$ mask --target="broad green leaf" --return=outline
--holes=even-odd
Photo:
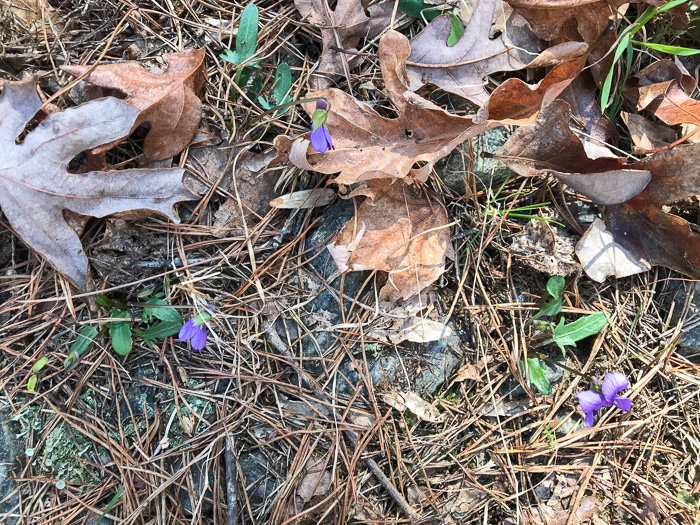
[[[35,374],[39,372],[48,362],[48,358],[44,357],[43,357],[34,365],[32,370]]]
[[[38,378],[36,374],[34,374],[29,378],[27,386],[28,391],[33,392],[35,392],[36,385]]]
[[[290,95],[292,83],[291,71],[288,64],[282,62],[277,68],[275,78],[275,86],[273,91],[274,97],[274,104],[268,101],[267,97],[259,96],[258,100],[262,108],[266,110],[272,109],[276,106],[282,105],[292,101]],[[286,108],[279,114],[283,114],[290,108]]]
[[[257,49],[257,45],[259,18],[259,9],[253,4],[249,4],[244,10],[241,17],[236,38],[235,52],[228,49],[220,57],[224,60],[232,63],[235,65],[239,65],[254,56]]]
[[[600,311],[595,313],[581,318],[574,322],[569,324],[565,324],[565,320],[562,318],[559,323],[552,331],[552,338],[546,341],[546,343],[555,342],[565,354],[565,345],[576,346],[576,342],[598,333],[607,325],[608,321],[607,317],[604,311]]]
[[[136,329],[134,333],[142,338],[145,342],[149,342],[177,334],[182,326],[182,321],[164,321],[155,326],[149,328],[145,330]]]
[[[129,321],[110,321],[109,331],[112,341],[112,348],[120,355],[126,355],[132,350],[132,333],[130,323]],[[113,308],[111,311],[111,318],[131,318],[130,313]]]
[[[696,506],[697,502],[695,498],[687,491],[683,490],[682,490],[677,493],[677,498],[682,502],[689,505]]]
[[[550,395],[552,391],[551,385],[545,375],[544,370],[545,366],[539,358],[530,358],[528,361],[528,366],[529,382],[536,387],[539,392],[545,395]],[[524,359],[520,363],[521,374],[525,375]]]
[[[111,304],[111,300],[104,295],[103,294],[99,294],[95,297],[95,301],[100,305],[104,307],[109,307]]]
[[[435,9],[436,6],[428,4],[423,0],[401,0],[398,5],[398,10],[405,14],[414,18],[421,19],[424,17],[429,22],[441,14],[441,10]],[[427,9],[429,11],[422,12]]]
[[[145,322],[150,324],[154,318],[164,321],[175,322],[179,322],[180,326],[182,325],[183,321],[182,317],[178,310],[173,308],[154,308],[144,307],[142,315],[142,318]],[[150,304],[162,306],[171,306],[165,301],[155,297],[148,300],[145,304]]]
[[[152,287],[148,287],[140,292],[137,296],[138,299],[142,299],[148,297],[153,294],[154,290],[154,288]]]
[[[455,14],[450,12],[449,14],[452,20],[452,24],[450,33],[447,42],[447,46],[450,47],[454,46],[459,40],[462,36],[464,32],[464,28],[461,23],[459,19]]]
[[[123,491],[124,487],[122,485],[115,495],[110,501],[105,510],[95,524],[95,525],[99,525],[106,514],[108,514],[118,501]]]
[[[76,366],[99,332],[98,329],[91,325],[87,325],[82,327],[75,341],[71,346],[68,356],[64,363],[64,368],[67,370],[71,370]]]
[[[700,54],[700,49],[694,49],[682,47],[666,45],[662,44],[648,43],[639,41],[632,41],[632,43],[655,50],[661,52],[674,55],[681,56],[688,56],[698,54]]]

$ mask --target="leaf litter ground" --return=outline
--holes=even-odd
[[[380,33],[371,22],[392,18],[385,8],[365,13],[352,2],[298,2],[305,21],[292,3],[260,3],[258,50],[261,83],[234,84],[235,71],[218,57],[224,46],[232,49],[242,10],[225,3],[168,3],[172,8],[130,9],[114,2],[65,5],[29,0],[24,7],[0,10],[3,78],[16,81],[24,71],[48,73],[40,82],[43,94],[54,95],[71,80],[54,66],[94,63],[109,40],[105,61],[137,58],[155,73],[130,72],[116,85],[96,82],[135,98],[127,83],[169,71],[162,53],[207,47],[202,121],[189,147],[170,162],[150,169],[185,168],[184,184],[201,197],[180,206],[180,225],[156,216],[133,222],[118,218],[82,220],[62,215],[56,221],[75,224],[97,288],[114,299],[133,301],[149,286],[177,278],[166,287],[166,302],[191,308],[216,302],[209,344],[201,354],[168,337],[152,347],[140,344],[124,359],[108,348],[94,348],[72,374],[61,366],[82,325],[104,322],[97,308],[33,251],[4,200],[1,219],[0,408],[32,455],[18,452],[20,469],[1,488],[20,497],[9,511],[32,523],[92,523],[119,493],[107,514],[126,523],[226,523],[230,513],[226,483],[234,478],[239,520],[246,523],[399,522],[407,517],[361,458],[371,458],[419,518],[450,523],[692,523],[698,488],[698,365],[675,352],[688,302],[672,302],[688,284],[684,275],[662,268],[601,284],[570,273],[562,308],[567,320],[605,309],[611,327],[568,356],[568,365],[599,376],[621,369],[631,378],[631,413],[606,413],[593,430],[581,426],[574,393],[589,387],[568,372],[547,397],[528,391],[517,397],[518,357],[552,268],[548,259],[510,251],[511,239],[525,228],[527,214],[562,222],[579,235],[584,232],[572,217],[592,188],[576,185],[576,175],[620,172],[620,159],[580,157],[581,141],[549,171],[556,177],[530,176],[536,161],[552,164],[546,149],[518,149],[518,161],[505,159],[517,173],[501,187],[478,187],[466,156],[466,195],[449,190],[430,168],[443,155],[415,156],[402,167],[385,164],[396,173],[412,170],[429,185],[420,193],[406,193],[406,213],[418,212],[429,230],[436,227],[423,212],[435,205],[439,243],[448,230],[456,254],[452,261],[438,251],[436,263],[445,267],[428,298],[430,320],[450,319],[460,338],[460,368],[431,396],[416,397],[404,379],[333,399],[337,419],[314,391],[313,383],[332,393],[340,380],[339,363],[349,355],[363,384],[370,385],[367,366],[375,353],[401,354],[403,371],[410,379],[421,373],[427,364],[374,335],[402,326],[412,306],[377,316],[377,296],[396,294],[396,280],[374,272],[343,307],[333,340],[321,356],[307,357],[319,372],[305,385],[275,344],[296,358],[303,355],[300,342],[271,323],[282,311],[320,339],[325,312],[305,309],[310,299],[336,276],[313,271],[303,263],[313,251],[304,239],[338,201],[320,210],[283,212],[260,205],[256,187],[277,195],[323,187],[322,173],[337,174],[351,164],[343,140],[373,141],[371,134],[338,135],[338,149],[325,158],[309,154],[310,172],[285,163],[266,173],[259,165],[275,136],[304,134],[308,122],[297,108],[269,119],[249,133],[244,123],[261,112],[249,109],[259,94],[273,95],[276,67],[284,60],[294,71],[293,99],[304,97],[309,87],[327,89],[337,117],[362,115],[376,122],[400,116],[429,112],[442,133],[451,134],[445,123],[468,119],[458,101],[412,89],[423,62],[408,57],[410,78],[391,83],[381,71]],[[536,134],[541,119],[562,107],[550,102],[578,75],[580,45],[569,59],[529,84],[498,72],[520,68],[507,62],[477,94],[492,97],[481,118],[485,130],[492,119],[525,126],[518,135]],[[686,194],[675,182],[655,179],[641,194],[605,204],[618,222],[660,234],[639,239],[650,265],[670,260],[658,255],[664,232],[690,237],[671,206]],[[639,56],[631,74],[646,71],[626,110],[634,115],[643,106],[664,123],[691,127],[665,139],[667,145],[693,130],[692,80],[666,67],[666,76],[651,75],[649,57]],[[599,57],[609,3],[543,10],[530,2],[514,2],[539,36],[587,43],[591,56]],[[146,130],[130,121],[120,133],[131,137],[101,160],[97,151],[84,163],[141,168],[158,127],[169,121],[167,111],[156,106],[157,121]],[[609,140],[601,115],[585,113],[585,92],[576,84],[562,95],[587,133],[602,143]],[[369,270],[386,270],[389,259],[371,245],[380,242],[388,218],[366,201],[354,205],[382,226],[362,249]],[[50,101],[47,112],[81,104],[86,97],[75,87]],[[372,166],[342,184],[370,179],[366,192],[381,201],[388,181],[371,182]],[[674,147],[662,156],[679,172],[699,164]],[[423,24],[396,13],[397,28],[410,39],[419,34]],[[26,380],[41,357],[48,357],[35,394],[27,392]],[[631,168],[637,175],[655,177],[662,162],[652,157]],[[691,255],[671,251],[674,268],[687,273],[698,266]],[[352,245],[361,230],[349,222],[335,245]],[[224,175],[234,167],[261,184],[239,184]],[[358,22],[346,31],[329,30],[336,14]],[[261,466],[265,477],[243,490],[244,474]],[[394,145],[415,139],[406,127],[391,131]],[[217,223],[215,214],[223,202],[234,219]],[[412,238],[396,216],[394,238]],[[562,243],[556,225],[547,229],[547,243]],[[340,53],[327,45],[358,49],[360,55]],[[658,83],[666,97],[648,104]],[[468,39],[479,36],[476,24],[465,24]],[[440,46],[434,52],[457,54],[461,48]],[[429,191],[444,195],[445,202],[430,202]],[[355,432],[356,443],[343,439],[339,431]],[[232,139],[232,118],[242,130]],[[682,240],[672,247],[698,249]],[[417,246],[410,260],[427,253]],[[467,140],[455,133],[447,143]],[[235,441],[227,454],[227,433]],[[670,199],[665,183],[677,190]],[[173,130],[180,114],[172,112]]]

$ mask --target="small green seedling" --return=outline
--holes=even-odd
[[[70,348],[68,356],[64,362],[64,367],[65,371],[69,372],[75,368],[86,354],[93,344],[95,339],[99,333],[98,329],[91,325],[87,325],[82,327],[76,340]]]
[[[272,109],[275,105],[279,106],[291,102],[291,98],[290,96],[292,85],[292,79],[290,67],[287,63],[281,62],[276,70],[273,92],[274,100],[274,106],[267,98],[259,95],[258,100],[262,108],[266,110]],[[280,112],[283,114],[288,111],[288,107]]]
[[[103,519],[112,509],[118,501],[123,491],[124,487],[122,485],[115,495],[110,501],[107,506],[105,510],[95,524],[95,525],[99,525]]]
[[[563,277],[559,276],[553,276],[548,281],[546,285],[546,290],[542,297],[542,304],[540,309],[536,315],[531,318],[529,322],[533,322],[541,317],[548,316],[554,316],[558,314],[562,311],[562,298],[565,285],[565,281]]]
[[[33,374],[29,377],[27,388],[30,392],[35,392],[36,385],[38,380],[38,374],[44,367],[48,362],[48,358],[43,357],[33,366],[32,370]]]

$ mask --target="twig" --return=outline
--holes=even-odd
[[[226,464],[226,484],[228,511],[228,525],[237,525],[238,522],[237,517],[236,474],[235,455],[234,448],[235,444],[233,436],[229,433],[226,437],[225,464]]]
[[[265,332],[268,340],[272,345],[298,373],[303,385],[311,390],[317,398],[328,407],[328,411],[336,421],[342,420],[342,416],[335,410],[334,406],[324,392],[318,387],[313,379],[303,370],[296,366],[294,362],[293,357],[288,351],[284,343],[275,329],[272,322]],[[361,458],[365,466],[369,469],[395,502],[409,519],[413,520],[417,520],[417,513],[409,504],[391,482],[373,459],[365,456]],[[353,448],[355,447],[358,440],[357,433],[347,428],[343,432]]]

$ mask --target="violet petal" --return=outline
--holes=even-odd
[[[619,372],[606,373],[602,383],[601,388],[605,401],[609,404],[606,406],[611,406],[617,393],[629,387],[629,381],[623,373]]]
[[[617,396],[616,396],[613,402],[614,405],[619,409],[626,412],[630,410],[631,410],[631,400],[625,397]]]
[[[584,413],[588,414],[598,410],[605,404],[605,400],[599,392],[592,390],[588,390],[577,393],[577,395],[581,409]]]
[[[207,336],[205,325],[202,324],[195,329],[195,333],[191,340],[191,344],[193,349],[198,350],[202,350],[206,346]]]
[[[329,149],[328,145],[328,141],[326,139],[326,135],[327,131],[325,126],[321,126],[315,129],[314,128],[314,124],[312,124],[312,130],[310,136],[311,144],[314,150],[320,153],[325,153]]]
[[[189,320],[182,326],[179,332],[178,336],[179,342],[183,342],[187,341],[191,339],[193,335],[194,326],[193,325],[193,320]]]
[[[594,413],[592,412],[588,412],[585,416],[585,422],[588,428],[589,428],[593,427],[594,421]]]

